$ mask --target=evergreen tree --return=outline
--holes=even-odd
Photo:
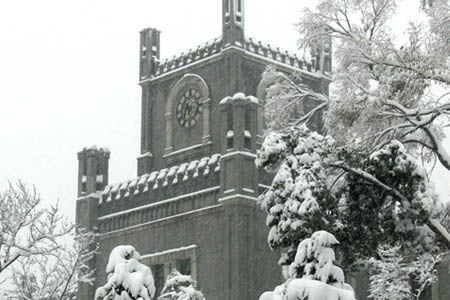
[[[333,235],[325,231],[317,231],[309,238],[304,239],[299,245],[293,262],[289,268],[289,279],[282,285],[278,287],[272,292],[266,292],[260,298],[260,300],[279,300],[283,299],[290,300],[332,300],[336,299],[347,300],[355,300],[353,289],[349,285],[344,283],[344,273],[342,269],[334,264],[335,258],[335,253],[331,247],[339,243]]]
[[[445,214],[444,206],[435,193],[433,185],[428,181],[425,171],[397,140],[392,142],[379,151],[370,155],[364,152],[350,152],[345,148],[338,148],[331,137],[324,137],[302,126],[292,128],[284,134],[274,133],[267,136],[258,155],[257,165],[276,173],[270,188],[260,196],[259,201],[268,214],[266,224],[271,228],[268,238],[271,248],[287,248],[280,261],[281,265],[289,265],[293,262],[299,243],[316,231],[325,230],[331,233],[344,242],[339,245],[345,267],[351,269],[356,267],[355,262],[370,257],[376,257],[378,246],[387,244],[392,246],[403,244],[409,254],[420,254],[426,251],[437,251],[441,241],[444,246],[446,239],[439,239],[435,242],[435,235],[427,225],[430,219],[439,218]]]

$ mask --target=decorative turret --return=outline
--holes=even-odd
[[[224,46],[231,45],[235,45],[244,46],[244,0],[223,0],[223,8],[222,12],[223,16],[223,34],[222,36]]]
[[[250,96],[246,96],[242,93],[238,93],[231,97],[226,97],[220,102],[223,125],[222,127],[224,131],[221,135],[225,138],[222,143],[222,150],[224,154],[230,151],[244,151],[256,153],[256,138],[261,135],[262,127],[263,125],[258,116],[262,116],[263,110],[263,106],[258,101],[256,97]]]
[[[87,231],[97,232],[98,228],[98,206],[101,196],[99,192],[104,190],[108,183],[108,163],[110,156],[110,151],[106,148],[99,148],[93,146],[84,148],[77,154],[79,163],[78,172],[78,198],[76,202],[76,224],[77,228],[82,228]],[[89,284],[80,282],[79,285],[77,299],[94,299],[94,291]],[[87,264],[91,270],[95,269],[96,263],[96,258],[94,257],[87,262]]]
[[[140,77],[139,79],[140,81],[151,78],[155,74],[159,64],[160,54],[160,31],[156,29],[152,28],[148,28],[141,31],[140,34]]]
[[[108,161],[110,157],[110,151],[106,148],[98,148],[95,146],[90,147],[86,147],[78,153],[79,168],[78,169],[78,197],[85,196],[97,192],[102,191],[108,183]]]

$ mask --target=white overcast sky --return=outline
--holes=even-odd
[[[83,147],[91,145],[105,146],[111,149],[110,170],[110,184],[136,177],[136,158],[139,153],[140,119],[140,88],[137,84],[138,78],[138,67],[139,31],[147,26],[161,29],[161,55],[166,57],[186,50],[221,34],[221,0],[131,0],[127,1],[109,0],[15,0],[1,2],[0,8],[0,187],[5,185],[8,180],[20,179],[36,188],[47,203],[55,203],[58,199],[63,211],[70,219],[74,219],[77,179],[77,151]],[[294,26],[306,2],[312,5],[317,1],[283,0],[245,0],[246,34],[282,48],[295,51],[297,35]],[[418,1],[408,1],[413,6],[401,10],[401,20],[417,11]],[[444,172],[437,177],[445,178]]]

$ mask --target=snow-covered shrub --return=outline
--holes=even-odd
[[[140,256],[133,246],[128,246],[121,245],[114,248],[110,254],[106,270],[108,277],[108,281],[104,286],[97,289],[95,297],[96,300],[151,300],[155,293],[154,279],[150,268],[140,263]]]
[[[420,297],[435,278],[436,274],[433,272],[435,269],[440,257],[436,257],[428,253],[413,258],[405,259],[401,253],[401,246],[391,247],[384,247],[380,246],[378,252],[380,259],[371,259],[369,262],[375,270],[374,275],[370,277],[369,298],[376,300],[405,299],[423,299]]]
[[[162,290],[161,295],[158,299],[161,300],[205,300],[205,298],[201,292],[195,289],[196,283],[189,275],[183,275],[176,270],[173,270],[168,276],[165,284]]]
[[[333,235],[325,231],[316,231],[311,237],[304,240],[299,244],[294,261],[289,268],[289,278],[283,285],[276,287],[273,292],[267,292],[261,295],[260,300],[355,300],[353,289],[349,285],[344,282],[344,274],[342,269],[334,264],[335,258],[335,254],[331,246],[339,244]]]
[[[334,265],[333,264],[335,260],[335,254],[331,246],[337,245],[339,243],[333,235],[325,231],[316,231],[311,237],[304,240],[299,244],[294,262],[290,265],[289,272],[289,276],[292,278],[298,278],[305,277],[305,278],[318,280],[330,284],[332,283],[342,285],[344,282],[344,274],[341,268]]]

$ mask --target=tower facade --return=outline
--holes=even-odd
[[[142,262],[150,266],[159,292],[167,275],[174,268],[194,278],[207,299],[232,300],[257,299],[261,293],[281,283],[282,279],[281,271],[277,264],[279,253],[270,251],[267,242],[268,231],[265,226],[265,214],[256,204],[257,196],[269,186],[272,179],[264,172],[255,168],[256,151],[261,146],[264,128],[263,119],[264,91],[270,84],[260,77],[269,64],[283,72],[299,72],[303,81],[316,91],[327,93],[329,81],[317,61],[306,61],[294,54],[245,36],[244,27],[244,0],[223,0],[222,16],[223,24],[222,36],[209,41],[169,59],[160,59],[160,31],[151,28],[140,31],[139,82],[142,90],[140,154],[137,159],[137,177],[112,185],[105,185],[99,190],[88,185],[83,189],[85,152],[80,153],[79,197],[77,201],[77,221],[79,226],[99,230],[99,252],[92,264],[96,270],[95,286],[80,289],[79,299],[92,299],[96,288],[106,282],[105,269],[110,251],[116,246],[131,244],[143,255]],[[306,106],[305,112],[314,107]]]

